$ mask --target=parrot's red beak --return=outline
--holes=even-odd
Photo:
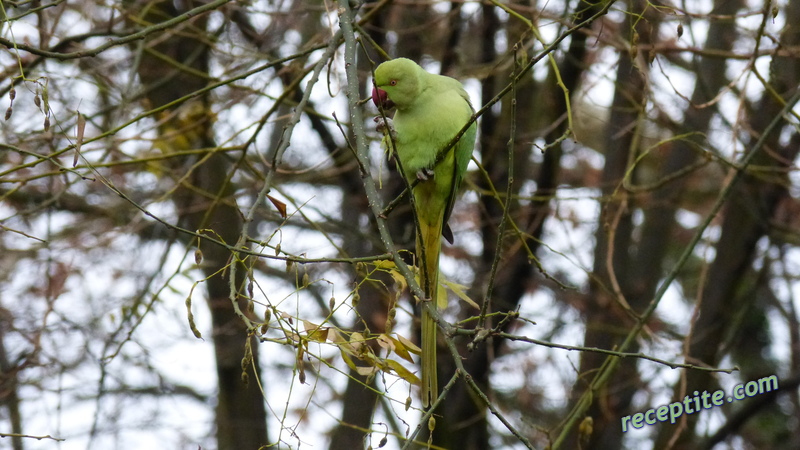
[[[388,98],[387,92],[379,88],[375,87],[372,92],[372,98],[373,102],[377,107],[381,107],[386,110],[390,109],[394,107],[394,103]]]

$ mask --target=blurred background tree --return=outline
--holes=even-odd
[[[108,1],[2,1],[0,40],[0,231],[0,433],[13,448],[181,448],[256,449],[260,447],[399,448],[710,448],[719,443],[736,448],[792,448],[800,439],[800,250],[798,87],[800,80],[800,1],[707,0],[698,2],[600,1],[389,1],[359,2],[139,0]],[[419,306],[414,300],[415,281],[405,267],[413,247],[413,222],[401,179],[379,143],[368,98],[373,67],[393,56],[413,58],[428,70],[463,80],[478,112],[479,142],[451,222],[456,244],[443,247],[442,271],[451,297],[438,353],[441,401],[432,412],[420,410],[415,373]],[[779,390],[623,433],[621,418],[706,391],[724,389],[777,374]]]

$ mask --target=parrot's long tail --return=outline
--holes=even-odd
[[[432,306],[437,307],[438,291],[439,258],[441,246],[441,237],[442,223],[440,218],[433,226],[420,219],[420,233],[417,238],[417,256],[419,260],[418,265],[421,271],[420,284],[428,299],[433,302]],[[425,305],[421,305],[421,341],[422,361],[421,365],[422,385],[422,405],[427,408],[438,396],[437,367],[437,325]]]

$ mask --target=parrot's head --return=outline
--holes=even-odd
[[[404,58],[398,58],[383,63],[376,68],[374,80],[375,86],[372,92],[372,98],[375,105],[387,109],[394,107],[404,109],[410,106],[418,96],[420,88],[420,73],[424,71],[421,67],[411,60]]]

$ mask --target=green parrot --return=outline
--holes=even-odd
[[[476,126],[474,121],[451,150],[445,148],[475,113],[468,95],[459,81],[449,77],[428,73],[416,63],[406,58],[398,58],[383,63],[376,68],[372,95],[373,103],[384,109],[396,108],[392,125],[379,123],[379,129],[389,128],[401,169],[410,185],[416,182],[413,191],[418,226],[416,245],[417,266],[421,268],[420,283],[428,299],[437,302],[439,294],[438,274],[442,235],[452,244],[452,233],[447,223],[475,144]],[[421,329],[421,351],[422,404],[425,408],[438,397],[436,362],[437,325],[426,308],[422,308]],[[387,141],[387,145],[392,149],[392,143]],[[441,160],[437,165],[437,155]]]

